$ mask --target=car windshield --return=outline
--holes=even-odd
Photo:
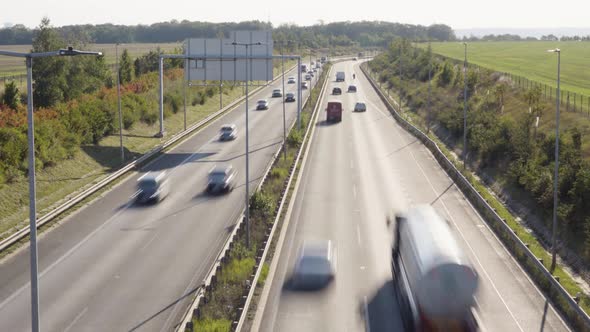
[[[259,99],[258,104],[264,104],[267,102],[264,100],[260,100]]]
[[[365,104],[363,103],[357,103],[357,107],[365,107]]]
[[[226,133],[230,133],[234,130],[233,129],[232,127],[222,127],[221,130],[222,132]]]
[[[140,190],[145,191],[153,191],[157,189],[158,185],[156,181],[152,179],[143,179],[143,180],[139,182],[138,186]]]
[[[218,183],[225,181],[226,175],[226,173],[224,172],[212,172],[211,174],[210,172],[209,178],[211,182]]]
[[[300,262],[299,268],[299,272],[303,274],[329,274],[329,263],[326,259],[322,257],[312,256],[303,256]]]

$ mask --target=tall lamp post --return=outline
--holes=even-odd
[[[118,46],[121,44],[117,43],[116,44],[116,52],[117,84],[117,96],[118,104],[119,126],[120,141],[121,159],[121,163],[124,163],[125,159],[124,154],[123,140],[122,133],[123,124],[122,117],[121,103],[120,86],[120,70],[118,52]]]
[[[557,243],[557,219],[558,197],[558,179],[559,157],[559,134],[560,112],[560,56],[561,52],[559,48],[551,50],[547,52],[557,53],[558,57],[557,76],[556,111],[555,154],[554,179],[553,202],[553,214],[552,237],[552,260],[550,268],[550,271],[553,272],[556,266]]]
[[[246,110],[245,123],[246,127],[245,132],[246,130],[246,154],[245,152],[246,160],[246,180],[245,187],[246,191],[245,196],[245,201],[246,205],[245,210],[246,236],[246,242],[247,248],[250,248],[250,231],[249,208],[249,137],[248,130],[249,124],[248,105],[249,91],[248,87],[249,75],[249,69],[248,71],[249,63],[247,57],[245,66],[246,68],[246,82],[245,86],[246,94],[245,102]],[[262,45],[262,42],[250,43],[244,43],[232,42],[231,44],[235,46],[244,46],[246,50],[246,57],[250,56],[248,50],[250,46]]]
[[[466,169],[467,147],[467,126],[466,128],[467,122],[467,43],[463,41],[464,49],[464,115],[463,142],[463,168]]]
[[[33,332],[39,332],[39,302],[37,245],[36,222],[36,198],[35,173],[34,125],[33,102],[32,69],[33,59],[38,58],[58,56],[92,55],[101,56],[102,52],[93,52],[76,50],[69,46],[67,49],[61,49],[57,51],[38,53],[23,53],[0,50],[0,55],[24,58],[26,59],[27,75],[27,108],[28,140],[28,166],[29,188],[29,212],[30,234],[30,267],[31,289],[31,323]]]

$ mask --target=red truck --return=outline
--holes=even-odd
[[[337,101],[331,101],[327,103],[326,113],[327,111],[327,116],[326,121],[329,122],[340,122],[342,119],[342,103]]]

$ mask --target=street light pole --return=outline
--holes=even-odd
[[[464,114],[463,146],[463,168],[466,169],[467,147],[467,126],[466,128],[467,122],[467,43],[465,42],[463,43],[464,47]]]
[[[164,129],[164,119],[163,98],[164,100],[163,91],[163,58],[160,54],[159,61],[159,88],[160,110],[159,115],[160,127],[160,131],[154,136],[159,138],[164,137],[165,134]]]
[[[430,105],[431,91],[431,81],[432,65],[431,58],[429,58],[429,63],[428,80],[428,84],[427,105],[427,124],[426,122],[427,128],[427,134],[429,134],[431,123],[432,117]]]
[[[282,97],[283,125],[283,152],[284,160],[288,159],[287,158],[287,152],[286,131],[286,120],[285,89],[285,82],[284,77],[285,73],[284,62],[284,56],[283,47],[281,44],[281,49],[282,81],[282,91],[283,95]]]
[[[27,75],[27,89],[28,93],[27,100],[28,148],[29,202],[30,240],[30,269],[31,289],[32,331],[39,331],[39,306],[38,283],[38,257],[36,223],[36,192],[35,169],[34,126],[33,101],[32,78],[32,69],[33,61],[32,57],[26,57]]]
[[[116,43],[116,52],[117,82],[117,96],[118,104],[119,126],[120,145],[121,155],[121,163],[123,164],[125,160],[124,151],[122,131],[123,127],[122,114],[121,104],[120,85],[120,70],[118,53],[118,49],[119,43]]]
[[[245,155],[246,159],[246,176],[245,187],[246,191],[245,196],[245,201],[246,205],[245,210],[246,238],[246,244],[247,248],[250,248],[250,239],[249,196],[249,129],[249,111],[248,107],[249,89],[248,80],[249,82],[249,69],[248,71],[249,63],[249,51],[248,53],[249,46],[262,45],[262,42],[252,43],[241,43],[233,42],[232,45],[237,46],[244,46],[246,50],[246,65],[245,63],[246,71],[245,93],[246,95],[245,99],[246,113],[245,122],[246,130],[245,128],[246,134],[246,151]]]
[[[557,245],[557,219],[558,197],[558,180],[559,158],[559,134],[560,112],[560,58],[561,50],[556,48],[547,52],[557,53],[558,57],[557,76],[556,112],[555,153],[554,177],[553,200],[553,209],[552,242],[552,260],[550,268],[551,273],[555,270],[556,265]]]
[[[27,75],[27,115],[28,157],[29,197],[30,258],[31,308],[31,324],[33,332],[39,332],[40,328],[39,319],[39,296],[38,273],[38,254],[37,241],[36,218],[36,202],[35,157],[34,130],[33,95],[32,74],[33,58],[37,58],[59,56],[94,55],[101,56],[102,52],[93,52],[76,50],[69,46],[67,49],[61,49],[57,51],[38,53],[23,53],[0,50],[0,55],[24,58],[26,59]]]

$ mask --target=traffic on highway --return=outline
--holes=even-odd
[[[311,129],[310,138],[278,242],[249,325],[251,331],[567,331],[569,327],[433,157],[429,150],[395,121],[359,66],[362,62],[355,59],[333,63]],[[64,220],[39,240],[40,318],[44,331],[162,331],[183,330],[179,323],[242,212],[245,192],[245,107],[242,102]],[[308,97],[322,70],[319,65],[313,68],[296,68],[286,73],[284,89],[279,78],[249,96],[250,178],[253,193],[283,142],[283,103],[286,108],[286,122],[290,127],[297,119],[297,89],[305,87],[302,98]],[[26,247],[3,260],[0,271],[0,331],[30,331],[29,251]]]
[[[45,331],[169,331],[177,327],[190,302],[243,210],[245,191],[245,124],[244,120],[245,106],[242,102],[203,128],[64,220],[39,240],[40,324]],[[280,77],[250,95],[250,187],[253,192],[283,142],[282,81]],[[4,260],[0,266],[0,331],[31,331],[30,306],[29,257],[28,248],[24,248]],[[286,102],[286,126],[294,125],[297,115],[297,103]],[[297,84],[287,84],[285,92],[293,98],[297,95]],[[265,99],[265,108],[259,111],[254,101]],[[285,74],[295,79],[296,68]],[[303,99],[310,93],[303,90]],[[308,84],[317,84],[315,79]]]

